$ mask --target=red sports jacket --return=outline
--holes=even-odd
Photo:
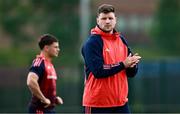
[[[87,41],[84,45],[82,49],[82,54],[84,58],[86,75],[84,91],[83,98],[83,106],[96,107],[110,107],[123,106],[128,100],[127,95],[128,97],[128,89],[127,72],[122,61],[124,61],[130,52],[130,51],[127,46],[120,37],[119,33],[115,32],[112,34],[106,33],[101,30],[97,27],[95,27],[95,28],[91,30],[91,35]],[[129,70],[131,75],[135,75],[137,71],[137,68],[132,68],[134,69]]]

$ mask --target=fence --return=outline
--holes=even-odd
[[[139,65],[139,70],[138,74],[135,78],[129,79],[129,104],[132,112],[180,112],[180,98],[179,100],[180,93],[179,89],[180,85],[179,81],[180,79],[180,60],[163,60],[159,61],[142,61]],[[31,94],[28,89],[26,85],[26,80],[28,68],[8,68],[0,67],[1,80],[0,81],[0,112],[27,112],[27,105],[31,96]],[[82,112],[81,99],[82,99],[84,78],[83,77],[83,65],[80,65],[76,67],[61,68],[57,68],[57,73],[59,76],[57,83],[57,94],[61,96],[64,100],[64,104],[56,108],[57,112]]]

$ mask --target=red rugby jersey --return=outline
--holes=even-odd
[[[56,99],[56,83],[57,77],[55,69],[52,63],[47,58],[46,60],[44,56],[42,53],[35,58],[37,59],[34,59],[33,63],[29,71],[29,72],[33,72],[37,74],[39,77],[38,83],[43,94],[46,98],[50,99],[51,103],[54,104]],[[45,105],[43,104],[42,104],[38,98],[34,96],[32,96],[32,99],[30,104],[35,106],[38,107],[42,108]]]

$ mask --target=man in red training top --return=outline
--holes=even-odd
[[[138,70],[137,65],[141,57],[137,53],[133,54],[127,44],[125,39],[122,34],[117,32],[115,29],[116,21],[115,10],[113,6],[108,4],[103,4],[98,8],[97,19],[97,26],[91,30],[91,33],[88,39],[85,43],[82,48],[82,55],[84,59],[85,65],[85,71],[86,75],[85,80],[85,84],[83,98],[83,105],[85,108],[85,113],[130,113],[128,106],[128,82],[127,77],[134,77]]]
[[[34,59],[34,60],[31,67],[30,67],[27,79],[27,84],[32,94],[32,98],[29,104],[29,113],[51,113],[55,113],[55,111],[54,107],[58,104],[63,104],[63,100],[58,96],[56,96],[56,84],[57,76],[56,72],[52,63],[52,59],[53,57],[57,57],[60,50],[59,48],[59,44],[57,40],[54,36],[47,34],[44,35],[40,37],[39,46],[41,50],[40,55],[37,55],[36,59]]]

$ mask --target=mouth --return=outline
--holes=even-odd
[[[59,56],[59,52],[58,52],[54,54],[57,56],[58,54]]]
[[[107,28],[111,28],[111,25],[106,25],[103,27]]]

